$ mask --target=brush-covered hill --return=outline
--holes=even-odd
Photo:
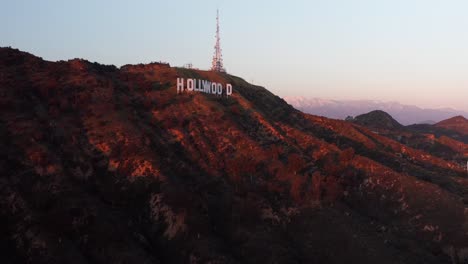
[[[353,120],[354,123],[374,129],[379,130],[400,130],[404,127],[395,120],[392,116],[385,112],[381,110],[375,110],[368,113],[356,116]]]
[[[462,131],[458,132],[463,126],[465,119],[461,117],[452,118],[435,125],[424,124],[404,126],[400,124],[388,113],[378,110],[352,118],[347,118],[347,121],[354,123],[372,130],[373,132],[399,142],[411,148],[421,150],[430,154],[455,163],[461,168],[465,169],[468,156],[468,136],[462,134]],[[442,127],[446,124],[447,128]]]
[[[468,120],[463,116],[455,116],[455,117],[448,119],[442,121],[434,125],[437,127],[442,128],[449,130],[455,131],[463,135],[467,136],[468,134]]]
[[[449,263],[467,258],[468,238],[468,180],[464,171],[455,163],[408,146],[355,124],[301,113],[264,88],[252,85],[237,77],[226,74],[176,68],[166,64],[128,65],[118,68],[80,60],[50,62],[14,49],[0,48],[0,218],[0,246],[3,263],[355,263]],[[203,79],[234,85],[233,95],[229,98],[196,92],[177,94],[176,81],[178,77]]]

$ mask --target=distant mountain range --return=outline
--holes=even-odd
[[[389,102],[370,100],[330,100],[317,98],[297,97],[285,97],[284,99],[290,104],[296,108],[306,113],[323,116],[336,119],[344,119],[349,116],[357,116],[375,110],[381,110],[386,112],[403,125],[418,124],[433,124],[451,117],[461,115],[468,117],[468,112],[449,108],[433,109],[426,109],[411,105],[406,105],[395,102]]]

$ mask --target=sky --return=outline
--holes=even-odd
[[[393,101],[424,107],[449,107],[468,111],[468,0],[293,0],[287,1],[239,0],[235,1],[209,0],[133,0],[73,0],[0,0],[0,46],[11,46],[52,61],[80,58],[105,64],[121,65],[159,61],[169,62],[173,67],[191,63],[199,69],[209,69],[214,50],[216,10],[220,9],[221,43],[225,68],[229,73],[265,87],[279,96],[298,96],[345,100],[363,99]]]

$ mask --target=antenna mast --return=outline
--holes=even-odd
[[[226,71],[223,66],[222,56],[220,42],[220,38],[219,19],[219,10],[217,10],[216,25],[216,40],[214,56],[213,57],[211,70],[213,71],[220,72],[226,72]]]

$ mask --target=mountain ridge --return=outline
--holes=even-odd
[[[88,263],[141,263],[207,263],[300,263],[309,262],[342,263],[349,260],[362,263],[450,263],[451,258],[465,259],[464,250],[468,248],[466,207],[468,179],[457,163],[405,145],[352,123],[304,114],[264,88],[249,84],[239,77],[206,71],[173,68],[166,64],[134,65],[118,68],[80,60],[51,62],[9,48],[0,48],[0,139],[2,146],[0,190],[0,240],[5,258],[14,263]],[[176,77],[196,78],[233,83],[234,93],[228,98],[199,93],[176,94]]]

